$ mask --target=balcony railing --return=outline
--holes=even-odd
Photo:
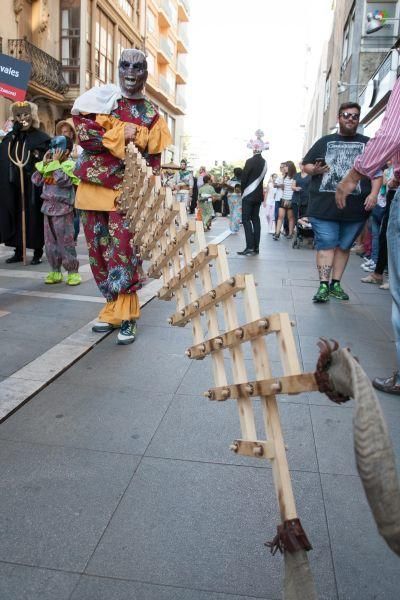
[[[54,92],[61,94],[65,94],[69,87],[63,76],[61,63],[53,57],[27,41],[23,39],[10,39],[8,42],[8,53],[16,58],[32,64],[31,81],[45,87]]]
[[[166,78],[164,76],[160,75],[159,78],[159,86],[162,91],[168,96],[171,97],[172,93],[172,89]]]
[[[177,92],[176,97],[176,105],[180,107],[183,111],[185,111],[187,106],[186,104],[186,100],[185,99],[181,93]]]
[[[178,59],[177,64],[177,71],[183,78],[186,82],[188,75],[188,70],[187,66],[183,63],[182,59]]]
[[[160,48],[166,56],[170,59],[172,59],[174,55],[173,49],[171,48],[170,44],[166,38],[164,37],[160,37]]]
[[[179,40],[181,40],[185,47],[188,48],[189,46],[189,38],[185,24],[181,23],[180,22],[178,29],[178,36]]]
[[[188,16],[190,15],[190,6],[188,0],[179,0],[179,2],[184,8]]]

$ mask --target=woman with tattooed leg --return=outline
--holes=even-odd
[[[119,86],[109,84],[88,90],[75,101],[72,111],[79,141],[83,151],[78,160],[75,173],[81,180],[77,193],[75,206],[81,210],[81,218],[88,246],[90,265],[98,287],[106,300],[106,304],[99,314],[99,322],[94,325],[93,330],[99,332],[120,328],[117,344],[131,344],[136,338],[136,322],[140,313],[137,291],[142,285],[140,274],[141,261],[125,216],[116,210],[117,200],[120,194],[124,173],[125,146],[131,141],[137,146],[153,169],[159,170],[161,153],[171,142],[171,137],[165,122],[151,102],[142,93],[148,74],[145,53],[135,49],[123,50],[119,63]]]

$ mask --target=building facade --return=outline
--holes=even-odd
[[[26,99],[37,102],[42,127],[52,135],[57,120],[68,117],[75,98],[94,85],[118,82],[118,60],[123,49],[135,47],[147,52],[149,75],[146,94],[156,105],[170,127],[174,143],[165,153],[165,160],[179,160],[179,143],[182,133],[185,110],[184,90],[188,75],[185,60],[189,48],[187,27],[189,20],[189,9],[188,0],[51,0],[51,12],[49,0],[1,0],[10,6],[4,12],[6,19],[0,23],[0,36],[2,40],[2,52],[32,62],[33,68]],[[9,100],[0,98],[0,125],[4,123],[8,115]]]
[[[310,103],[304,146],[305,152],[314,141],[323,135],[331,133],[336,130],[338,108],[341,103],[349,101],[357,101],[369,80],[396,41],[399,31],[399,20],[388,21],[381,30],[371,34],[366,34],[367,14],[376,10],[384,10],[388,18],[398,19],[400,15],[400,0],[391,0],[379,2],[368,0],[336,0],[334,4],[334,14],[332,30],[325,55],[322,56],[319,73]]]
[[[26,61],[32,63],[32,70],[26,98],[35,102],[39,108],[39,117],[42,128],[51,133],[54,129],[54,122],[62,116],[68,85],[63,75],[60,59],[60,0],[52,0],[50,12],[49,0],[2,0],[1,8],[0,33],[1,52]],[[0,97],[0,128],[9,117],[10,101]]]

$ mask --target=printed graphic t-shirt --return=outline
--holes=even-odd
[[[364,209],[364,202],[371,190],[371,184],[369,179],[362,179],[352,194],[348,196],[345,209],[340,210],[335,204],[335,192],[338,184],[353,166],[356,158],[363,152],[369,138],[360,134],[352,136],[343,136],[338,133],[321,137],[308,152],[302,161],[306,164],[314,163],[317,158],[323,158],[330,169],[326,174],[312,176],[309,191],[308,216],[327,220],[344,221],[361,221],[367,219],[370,213]]]

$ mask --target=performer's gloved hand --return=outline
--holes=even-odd
[[[15,121],[13,125],[13,130],[12,128],[13,133],[17,133],[16,134],[20,132],[22,128],[22,125],[20,121]]]

